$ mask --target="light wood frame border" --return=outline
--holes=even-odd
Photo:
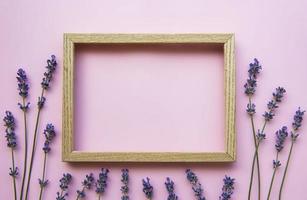
[[[68,162],[230,162],[235,161],[236,155],[235,113],[235,73],[234,50],[234,34],[86,34],[64,33],[64,64],[63,87],[63,114],[62,129],[63,133],[62,140],[62,160]],[[151,152],[86,152],[74,150],[74,120],[74,98],[74,54],[76,44],[111,44],[134,44],[138,43],[161,44],[182,43],[191,44],[199,43],[222,44],[224,53],[224,83],[225,105],[225,140],[226,148],[225,152],[212,152],[194,153],[172,152],[159,152],[155,153]]]

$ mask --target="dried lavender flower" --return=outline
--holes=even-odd
[[[283,97],[286,92],[286,90],[282,87],[277,87],[273,93],[273,99],[268,102],[267,106],[268,110],[263,114],[263,118],[264,117],[266,122],[268,122],[273,119],[274,115],[275,117],[275,111],[277,107],[278,109],[278,103],[280,103],[281,102]]]
[[[280,130],[276,131],[276,142],[275,147],[278,153],[279,152],[282,150],[284,146],[283,146],[286,139],[288,135],[287,127],[285,126],[283,126]]]
[[[49,153],[51,149],[50,147],[50,143],[51,143],[56,134],[54,128],[54,126],[50,123],[48,124],[47,124],[45,129],[43,133],[45,136],[45,140],[43,148],[44,153]]]
[[[168,193],[168,197],[167,200],[178,200],[178,196],[174,193],[174,183],[168,176],[166,179],[165,185]]]
[[[246,110],[248,114],[252,116],[253,115],[256,113],[256,105],[254,103],[251,103],[247,104],[247,109]]]
[[[122,169],[122,175],[121,182],[124,184],[121,186],[121,190],[122,194],[121,200],[129,200],[129,194],[128,196],[129,190],[128,184],[129,182],[129,170],[127,169]]]
[[[4,116],[3,120],[5,124],[4,125],[6,128],[5,133],[6,131],[6,135],[5,135],[7,142],[7,146],[11,148],[15,148],[17,146],[17,142],[16,135],[14,129],[15,131],[15,119],[13,115],[10,111],[6,111],[5,114],[5,118]]]
[[[227,176],[227,174],[223,180],[224,184],[222,189],[222,193],[220,197],[219,196],[219,200],[227,200],[231,199],[231,195],[233,194],[235,179]]]
[[[197,177],[195,173],[190,170],[192,169],[187,169],[186,172],[187,178],[189,182],[190,182],[192,186],[192,190],[194,191],[194,194],[197,200],[206,200],[206,199],[203,195],[203,191],[202,186],[199,182]]]
[[[293,119],[294,120],[292,124],[292,126],[295,131],[299,129],[301,127],[303,119],[303,116],[305,112],[305,109],[303,112],[300,108],[300,106],[297,111],[296,111],[294,116]]]
[[[258,131],[256,137],[259,143],[263,140],[266,139],[266,134],[258,129]]]
[[[12,178],[13,179],[14,195],[14,199],[17,199],[16,176],[17,178],[18,173],[18,169],[15,165],[14,152],[15,147],[17,146],[17,142],[15,132],[14,133],[15,127],[15,119],[13,115],[10,111],[6,111],[5,113],[5,117],[3,118],[4,124],[4,125],[6,128],[5,133],[6,131],[6,135],[5,136],[7,141],[7,145],[10,149],[11,147],[11,153],[12,167],[9,168],[9,174]]]
[[[275,169],[281,166],[281,164],[279,160],[273,160],[273,168]]]
[[[37,104],[39,109],[40,109],[44,106],[46,99],[45,97],[41,96],[42,97],[38,97],[38,103]]]
[[[96,182],[95,184],[96,188],[96,193],[100,195],[103,194],[107,186],[107,181],[108,177],[109,169],[106,169],[102,168],[100,174],[99,172],[99,177]]]
[[[257,82],[257,76],[262,68],[259,63],[259,62],[255,57],[254,62],[255,63],[250,63],[248,73],[248,77],[247,81],[244,86],[245,90],[245,94],[249,95],[250,96],[254,94],[256,90]]]
[[[286,90],[282,87],[278,87],[277,89],[276,87],[276,92],[273,93],[273,96],[276,102],[281,102],[283,97],[286,92]]]
[[[67,192],[69,184],[71,183],[72,178],[71,174],[67,173],[62,175],[64,176],[59,180],[60,184],[59,186],[61,190],[60,192],[57,192],[56,200],[66,200],[64,199],[68,196],[68,192]]]
[[[152,199],[153,195],[153,187],[150,183],[150,180],[147,176],[146,180],[144,179],[142,180],[143,186],[143,191],[147,199]]]
[[[92,186],[94,182],[94,177],[92,173],[88,174],[90,175],[86,175],[85,179],[82,182],[82,186],[83,186],[82,190],[77,190],[77,200],[81,198],[84,198],[85,196],[85,189],[91,189]]]
[[[51,55],[51,59],[48,59],[47,62],[47,67],[46,65],[47,70],[44,74],[44,76],[41,83],[43,89],[47,90],[48,88],[49,90],[49,85],[52,79],[54,71],[55,71],[57,65],[56,58],[54,55]]]
[[[28,80],[26,74],[26,72],[21,68],[19,69],[18,69],[17,73],[17,77],[15,78],[17,78],[19,94],[22,98],[26,98],[28,95],[29,86],[28,85]]]

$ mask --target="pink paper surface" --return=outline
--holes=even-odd
[[[48,158],[47,177],[51,181],[44,194],[45,199],[55,199],[59,179],[64,172],[72,173],[74,178],[70,191],[70,199],[75,199],[75,191],[81,187],[80,183],[85,175],[90,172],[98,174],[100,167],[107,167],[111,169],[109,185],[103,199],[120,199],[120,169],[126,167],[130,169],[131,183],[130,199],[144,199],[142,192],[141,179],[147,176],[151,178],[155,191],[155,199],[166,199],[167,195],[164,185],[165,177],[170,176],[176,184],[176,192],[181,199],[193,199],[193,193],[184,173],[185,168],[192,168],[198,175],[208,199],[217,199],[221,191],[223,175],[227,174],[236,178],[236,189],[232,199],[246,199],[247,195],[253,146],[249,120],[245,112],[247,99],[243,92],[243,87],[247,74],[247,66],[254,57],[259,58],[264,68],[259,80],[255,101],[257,108],[256,126],[260,128],[263,121],[261,116],[274,88],[283,85],[287,91],[287,95],[277,112],[276,117],[266,128],[267,138],[260,151],[260,156],[263,200],[266,196],[272,172],[272,161],[274,157],[274,132],[283,125],[291,125],[293,115],[298,106],[307,109],[307,99],[304,84],[307,75],[306,58],[307,48],[306,1],[300,0],[291,1],[218,1],[197,0],[193,1],[143,1],[139,0],[131,1],[57,1],[47,2],[30,0],[25,2],[13,1],[0,1],[0,20],[1,30],[0,35],[1,97],[0,110],[3,116],[5,110],[10,109],[17,119],[17,130],[19,146],[16,152],[17,165],[22,171],[23,145],[23,133],[22,112],[16,107],[20,100],[16,88],[16,70],[22,66],[28,72],[31,86],[29,99],[31,103],[29,114],[29,134],[32,139],[37,98],[40,93],[40,82],[44,71],[45,61],[51,54],[57,54],[59,65],[50,90],[46,93],[47,101],[42,114],[30,193],[30,199],[37,199],[39,187],[37,179],[41,176],[42,160],[41,148],[43,144],[42,132],[46,123],[53,122],[58,134],[52,146],[52,150]],[[237,162],[227,164],[82,164],[70,164],[61,162],[61,137],[63,36],[63,32],[130,33],[185,33],[189,32],[201,33],[232,32],[236,34],[237,98],[236,128],[237,134]],[[306,122],[300,132],[301,136],[297,142],[289,169],[284,191],[283,199],[304,199],[306,186],[307,168],[306,152],[307,140],[305,136]],[[12,199],[12,191],[11,178],[7,175],[10,165],[10,153],[4,137],[4,127],[0,138],[1,166],[0,170],[1,182],[1,199]],[[276,199],[284,164],[277,173],[271,199]],[[280,157],[283,165],[290,145],[288,140],[285,148]],[[192,67],[202,66],[205,56],[197,58]],[[215,131],[212,127],[221,127],[221,121],[214,121],[207,133]],[[206,94],[212,93],[218,88],[222,88],[217,79],[217,87],[210,87]],[[168,54],[167,58],[159,56],[160,61],[176,61]],[[95,199],[95,192],[87,192],[87,199]],[[156,99],[164,105],[166,98],[161,95]],[[177,61],[183,68],[179,73],[188,69],[183,63]],[[153,70],[153,62],[145,66]],[[185,55],[191,59],[198,54]],[[141,70],[140,66],[133,66],[135,70]],[[20,188],[21,180],[19,176],[17,184]],[[87,71],[85,75],[90,77],[92,72]],[[256,187],[252,196],[256,199]],[[190,70],[190,79],[195,71]],[[188,116],[181,116],[183,120],[187,120]],[[192,95],[205,95],[196,92]],[[166,96],[170,101],[174,97]],[[115,93],[110,89],[109,94]],[[100,70],[107,70],[106,66]],[[111,54],[107,59],[112,59]],[[205,67],[198,70],[206,70]]]
[[[203,45],[119,45],[113,46],[106,45],[91,47],[76,47],[75,94],[75,149],[83,151],[128,152],[211,152],[224,151],[225,147],[224,115],[223,60],[223,46],[207,47]],[[215,125],[219,120],[220,126]]]

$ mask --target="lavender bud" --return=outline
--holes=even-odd
[[[227,200],[231,199],[231,195],[233,194],[235,179],[231,178],[232,177],[225,176],[225,178],[223,180],[224,184],[222,189],[222,193],[220,197],[219,196],[219,200]]]
[[[28,95],[29,86],[28,85],[28,80],[26,74],[26,73],[23,69],[19,68],[21,69],[18,69],[17,73],[17,77],[15,78],[17,78],[19,94],[22,98],[26,98]]]
[[[287,128],[288,127],[284,126],[274,134],[276,134],[276,142],[275,147],[278,152],[280,152],[283,148],[285,146],[283,146],[286,139],[288,135]]]
[[[146,180],[144,179],[142,180],[143,186],[143,191],[147,199],[152,199],[153,195],[153,187],[150,183],[150,180],[147,176]]]
[[[44,76],[41,83],[42,88],[46,90],[49,89],[49,85],[52,79],[54,71],[55,71],[57,64],[56,59],[54,55],[52,55],[50,60],[49,58],[47,61],[47,67],[46,65],[47,70],[44,74]]]
[[[96,184],[96,193],[100,194],[104,193],[105,190],[107,186],[107,182],[109,170],[110,169],[106,169],[102,168],[100,173],[99,174],[99,178],[97,180],[95,186]]]

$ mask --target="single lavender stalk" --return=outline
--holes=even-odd
[[[95,184],[96,188],[95,192],[98,194],[98,198],[99,200],[101,199],[101,195],[104,193],[107,186],[107,181],[108,177],[109,169],[106,169],[102,168],[100,174],[99,172],[99,177],[96,182]]]
[[[165,185],[168,193],[168,197],[167,200],[178,200],[178,196],[175,194],[174,189],[174,183],[168,176],[166,179]]]
[[[88,174],[90,175],[86,175],[86,177],[82,182],[82,186],[83,186],[81,190],[77,190],[77,196],[76,200],[78,200],[84,198],[86,196],[85,191],[85,189],[89,189],[87,190],[91,189],[91,188],[94,183],[94,177],[92,173]]]
[[[231,178],[226,175],[224,179],[223,180],[224,184],[222,189],[222,193],[220,197],[219,196],[219,200],[229,200],[231,199],[231,195],[233,194],[235,179]]]
[[[50,152],[51,148],[50,149],[50,144],[54,138],[56,134],[54,128],[55,127],[51,124],[47,124],[45,129],[43,133],[45,137],[44,147],[42,149],[44,153],[44,159],[43,166],[42,179],[39,179],[40,190],[39,199],[40,200],[42,199],[42,196],[44,188],[46,187],[49,181],[46,178],[45,180],[46,166],[47,154]]]
[[[11,150],[12,167],[10,168],[10,172],[9,174],[12,178],[13,182],[14,194],[14,199],[17,200],[17,199],[16,178],[18,174],[18,169],[15,165],[14,152],[15,147],[16,149],[17,144],[16,135],[14,131],[15,129],[15,119],[13,115],[10,111],[6,111],[5,114],[5,116],[3,120],[5,124],[4,125],[6,128],[5,133],[6,131],[6,135],[5,136],[7,141],[7,145]]]
[[[186,172],[187,179],[190,183],[192,186],[192,188],[194,192],[194,194],[197,200],[206,200],[206,199],[203,195],[203,191],[202,186],[199,182],[198,178],[195,173],[190,170],[192,169],[187,169]]]
[[[127,169],[122,169],[122,176],[121,181],[123,185],[122,184],[120,191],[121,189],[122,195],[121,200],[129,200],[129,194],[128,196],[129,190],[128,184],[129,182],[129,170]]]
[[[257,77],[262,67],[259,63],[259,61],[255,58],[253,63],[249,63],[248,77],[247,81],[244,86],[245,90],[245,94],[248,95],[249,101],[248,105],[247,106],[247,113],[249,114],[252,127],[252,131],[253,135],[255,149],[257,148],[257,144],[255,126],[254,119],[254,115],[256,112],[256,106],[252,101],[252,97],[256,91],[257,83]],[[258,183],[258,199],[260,199],[261,187],[260,171],[259,162],[259,156],[257,151],[256,156],[257,165]],[[253,181],[254,169],[254,161],[253,163],[251,175],[250,184],[249,188],[248,199],[250,199],[251,195],[251,190]]]
[[[296,111],[294,116],[293,119],[294,120],[292,124],[293,131],[291,133],[291,146],[289,151],[287,160],[285,169],[283,175],[282,181],[280,186],[279,195],[279,200],[281,200],[282,194],[282,192],[286,176],[290,160],[291,157],[294,144],[297,139],[299,135],[297,132],[300,127],[301,127],[303,119],[303,114],[304,116],[305,111],[301,111],[300,106],[297,111]]]
[[[68,192],[67,192],[69,184],[71,183],[72,178],[71,174],[67,173],[62,175],[64,176],[59,180],[60,184],[59,186],[61,190],[59,191],[61,192],[57,192],[56,200],[67,200],[65,199],[68,195]]]
[[[279,154],[284,147],[284,143],[288,135],[288,131],[286,126],[283,126],[281,129],[276,132],[276,142],[275,146],[276,152],[276,157],[274,161],[273,159],[273,174],[272,176],[270,185],[268,194],[267,199],[268,200],[270,199],[271,192],[274,181],[275,175],[277,170],[281,165],[281,164],[278,158]]]
[[[51,81],[57,65],[56,59],[54,55],[52,55],[50,60],[49,58],[47,61],[47,67],[46,65],[47,70],[44,74],[44,76],[41,83],[42,89],[40,97],[38,97],[38,101],[37,106],[38,107],[37,112],[35,127],[34,132],[32,147],[30,162],[29,171],[28,175],[26,191],[25,200],[28,200],[28,196],[31,178],[31,176],[33,165],[36,147],[36,143],[37,137],[38,127],[40,116],[41,110],[43,107],[45,103],[46,99],[44,96],[44,92],[49,89]]]
[[[153,187],[150,183],[150,180],[147,176],[146,181],[144,178],[142,181],[143,187],[143,191],[147,199],[151,200],[153,197]]]
[[[259,158],[258,151],[259,147],[262,140],[264,140],[266,135],[265,135],[264,131],[267,124],[267,123],[271,121],[275,115],[275,112],[278,107],[278,103],[282,102],[282,100],[286,91],[283,87],[278,87],[274,90],[276,91],[272,93],[273,99],[268,102],[267,107],[268,110],[263,114],[264,119],[264,123],[261,130],[262,131],[258,130],[256,137],[256,148],[254,154],[252,165],[252,169],[250,182],[249,193],[249,200],[251,196],[251,190],[253,179],[253,174],[255,163],[257,156],[257,154]],[[260,180],[260,176],[258,173],[258,181]],[[258,193],[258,199],[260,199],[260,193]],[[258,186],[261,186],[261,184],[258,184]]]
[[[23,112],[24,126],[24,163],[23,172],[21,189],[20,196],[20,200],[24,199],[23,198],[24,189],[26,173],[27,171],[27,165],[28,145],[28,141],[27,122],[27,118],[26,114],[28,109],[29,109],[29,103],[30,102],[26,103],[26,99],[28,95],[29,86],[28,85],[28,81],[26,73],[23,69],[20,68],[17,72],[17,79],[19,94],[22,98],[22,103],[23,104],[19,103],[18,104],[20,108]]]

